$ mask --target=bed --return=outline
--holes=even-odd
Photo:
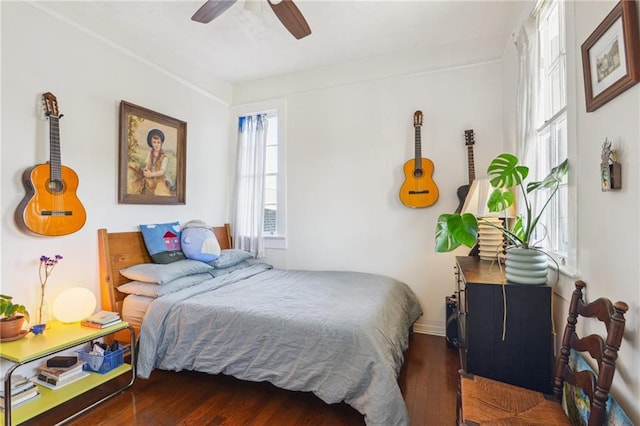
[[[327,403],[346,402],[364,415],[367,425],[409,425],[408,413],[397,381],[412,325],[422,312],[415,296],[406,284],[380,275],[343,271],[278,270],[258,261],[245,261],[231,268],[219,268],[178,278],[189,285],[133,305],[142,322],[134,325],[138,338],[137,375],[147,379],[155,368],[176,371],[187,370],[231,375],[242,380],[265,381],[288,390],[312,392]],[[122,269],[152,262],[139,232],[110,233],[104,228],[98,231],[99,243],[101,290],[103,309],[116,310],[128,321],[128,302],[141,296],[121,294],[118,287],[131,282],[119,273]],[[222,249],[232,251],[228,225],[213,228]]]

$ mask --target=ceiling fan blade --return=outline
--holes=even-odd
[[[287,29],[296,39],[300,39],[311,34],[311,30],[303,15],[292,0],[283,0],[279,3],[275,4],[270,1],[272,0],[267,0],[273,11],[282,23]]]
[[[233,5],[237,0],[207,0],[207,2],[201,6],[191,18],[191,20],[202,23],[208,23],[220,15]]]

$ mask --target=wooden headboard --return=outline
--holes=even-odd
[[[140,231],[110,233],[104,228],[98,230],[101,307],[102,310],[116,311],[122,314],[122,304],[126,295],[117,290],[118,286],[130,281],[118,272],[126,267],[142,263],[153,263],[147,251],[142,235]],[[228,249],[232,247],[229,223],[222,226],[212,228],[220,245],[221,249]]]

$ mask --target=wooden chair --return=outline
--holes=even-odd
[[[552,396],[460,371],[458,410],[458,425],[542,425],[546,426],[571,424],[560,404],[564,382],[581,387],[590,400],[589,426],[605,425],[606,403],[615,371],[615,364],[622,339],[625,325],[624,315],[629,308],[623,301],[612,304],[609,299],[600,298],[588,304],[584,302],[582,293],[585,283],[579,280],[575,284],[575,288],[570,303],[567,321],[562,340],[562,346],[556,365]],[[607,333],[606,340],[596,333],[581,338],[575,333],[578,316],[597,319],[605,324]],[[597,363],[597,377],[590,371],[573,372],[569,364],[570,349],[589,354]]]

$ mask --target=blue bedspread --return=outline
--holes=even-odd
[[[409,329],[422,312],[414,295],[408,286],[390,278],[366,273],[328,271],[293,271],[272,269],[269,265],[256,264],[217,278],[204,279],[197,285],[157,298],[149,307],[141,327],[139,344],[138,375],[147,379],[154,368],[179,371],[185,369],[217,374],[221,373],[252,381],[268,381],[281,388],[298,391],[311,391],[327,403],[346,402],[363,414],[368,425],[392,426],[409,424],[407,411],[397,380],[407,346]]]

